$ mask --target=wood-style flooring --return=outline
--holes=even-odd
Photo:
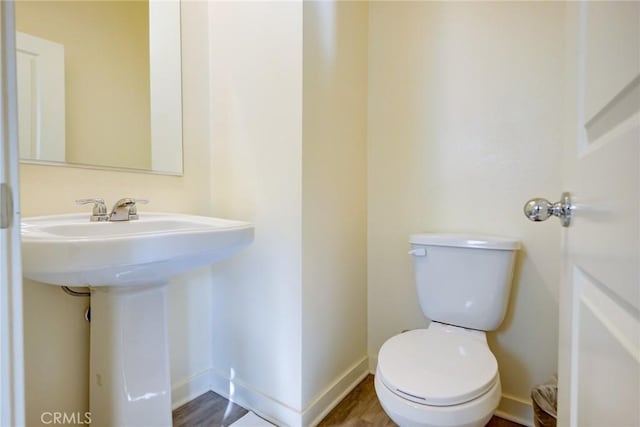
[[[374,379],[373,375],[368,375],[365,379],[332,410],[321,422],[318,427],[332,427],[336,426],[347,427],[398,427],[386,414],[378,401],[374,386]],[[494,416],[486,427],[522,427],[520,424],[514,423]]]
[[[373,375],[369,375],[328,414],[321,422],[318,427],[398,427],[389,418],[383,410],[377,398],[374,387]],[[215,427],[228,426],[246,414],[247,410],[212,392],[208,392],[173,411],[173,427]],[[522,427],[521,425],[494,416],[486,427]]]
[[[213,392],[210,391],[181,406],[173,411],[173,427],[217,427],[228,426],[244,416],[248,411],[240,406]]]

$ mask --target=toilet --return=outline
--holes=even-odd
[[[516,251],[521,247],[518,240],[496,237],[434,234],[416,234],[410,236],[411,253],[413,257],[418,300],[424,314],[431,322],[428,328],[412,330],[395,336],[386,341],[379,351],[375,383],[375,389],[381,405],[390,418],[401,427],[480,427],[486,425],[497,408],[501,397],[501,386],[497,362],[488,345],[485,332],[497,329],[503,321],[509,298]]]

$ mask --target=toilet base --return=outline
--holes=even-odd
[[[376,372],[375,381],[375,390],[382,407],[390,418],[401,427],[484,427],[490,420],[498,406],[501,396],[501,386],[499,378],[492,388],[484,394],[477,398],[459,405],[447,406],[431,406],[416,403],[403,398],[394,393],[381,381],[379,372]]]

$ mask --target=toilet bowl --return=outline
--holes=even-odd
[[[387,341],[380,350],[375,380],[375,388],[382,407],[392,420],[402,427],[429,427],[433,426],[480,427],[486,425],[497,407],[501,397],[501,385],[497,369],[497,363],[486,342],[484,332],[455,327],[432,322],[429,328],[413,330],[396,336]]]
[[[428,328],[411,330],[392,337],[385,342],[379,351],[375,382],[375,389],[381,405],[390,418],[401,427],[481,427],[486,425],[497,408],[501,397],[501,387],[497,362],[487,343],[485,331],[492,331],[499,327],[505,315],[512,281],[515,253],[520,247],[518,240],[496,237],[431,234],[414,234],[410,238],[414,263],[418,302],[425,316],[432,320]]]

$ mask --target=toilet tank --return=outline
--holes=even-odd
[[[508,304],[513,275],[516,253],[520,246],[519,240],[499,237],[441,234],[415,234],[410,236],[419,303],[425,316],[434,321],[467,328],[488,331],[497,329],[503,321]]]

